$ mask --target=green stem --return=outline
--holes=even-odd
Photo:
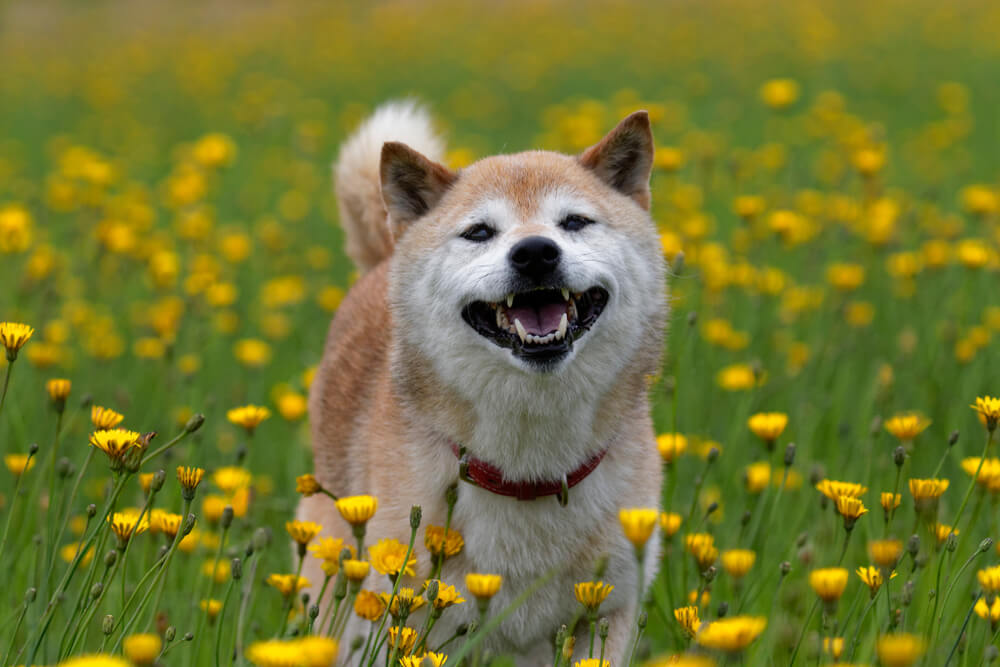
[[[11,635],[11,638],[7,649],[3,655],[4,658],[1,664],[12,664],[6,659],[9,658],[16,642],[16,639],[22,623],[27,612],[29,603],[26,599],[19,613]]]
[[[966,615],[964,621],[960,630],[957,634],[954,642],[943,667],[947,667],[956,651],[963,635],[967,627],[976,605],[982,595],[981,591],[975,598]]]
[[[984,446],[976,471],[973,475],[959,510],[954,520],[952,532],[958,526],[962,515],[974,489],[977,483],[978,478],[983,466],[987,454],[993,440],[993,435],[994,431],[989,431],[988,437]]]
[[[17,476],[10,506],[8,509],[3,536],[0,540],[0,563],[2,563],[4,551],[9,537],[11,520],[15,513],[15,506],[18,496],[23,478],[28,472],[28,466],[33,456],[29,454],[24,470],[21,474]]]
[[[1,414],[4,405],[14,365],[14,361],[9,360],[5,376],[2,392],[0,392],[0,412]]]
[[[798,653],[805,635],[812,619],[820,603],[818,598],[814,603],[798,637],[789,662],[789,667],[793,667]]]
[[[389,599],[389,605],[396,597],[406,568],[413,550],[417,531],[417,527],[411,527],[411,534],[406,554],[399,572],[395,578]],[[387,618],[390,615],[387,610],[383,615],[376,633],[375,648],[371,656],[368,656],[368,667],[373,665],[377,655],[379,647],[381,643],[379,640]],[[361,542],[363,535],[363,531],[360,536],[356,535],[359,540],[359,555]],[[362,660],[367,656],[363,655]]]
[[[942,607],[942,612],[938,620],[938,626],[935,635],[936,638],[940,636],[941,628],[943,624],[943,618],[947,607],[947,603],[954,588],[957,582],[961,577],[962,573],[968,568],[976,557],[983,553],[977,546],[976,551],[965,561],[957,573],[953,576],[949,575],[950,582],[941,605]],[[933,619],[933,613],[931,618]]]
[[[217,625],[216,629],[215,648],[214,654],[215,656],[215,667],[220,667],[220,651],[224,616],[230,596],[236,580],[231,578],[227,586],[224,596],[218,619],[216,621]]]
[[[850,647],[849,661],[853,661],[855,651],[857,647],[857,643],[861,628],[868,614],[875,605],[878,599],[878,595],[882,590],[878,590],[870,599],[857,623]]]

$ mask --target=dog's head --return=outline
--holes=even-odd
[[[488,157],[456,173],[397,142],[383,146],[381,172],[383,197],[397,242],[391,270],[389,299],[394,319],[394,334],[408,351],[430,361],[438,375],[449,385],[463,375],[487,373],[501,381],[543,376],[558,377],[575,368],[590,367],[586,375],[616,376],[644,350],[658,360],[665,312],[664,264],[656,231],[648,212],[653,143],[647,113],[638,111],[625,119],[600,142],[577,157],[542,151]]]

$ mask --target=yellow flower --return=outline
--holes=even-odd
[[[908,483],[910,492],[913,497],[918,510],[934,506],[936,502],[948,487],[950,482],[948,479],[910,479]]]
[[[961,462],[961,466],[965,472],[971,476],[976,475],[977,470],[980,470],[976,479],[978,484],[991,488],[996,486],[1000,481],[1000,460],[994,457],[983,460],[980,467],[980,457],[966,457]]]
[[[868,552],[873,561],[881,568],[885,570],[892,570],[896,565],[903,552],[903,544],[900,540],[894,539],[887,539],[883,540],[874,540],[869,542],[868,547]]]
[[[901,494],[889,492],[882,492],[880,495],[880,503],[883,509],[887,514],[898,508],[901,502]]]
[[[1000,623],[1000,596],[994,596],[992,604],[988,604],[985,598],[978,599],[974,607],[975,613],[982,618],[990,621],[992,628],[996,628]]]
[[[286,597],[295,593],[311,585],[310,581],[306,578],[292,574],[275,574],[268,575],[266,583],[279,591],[282,595]]]
[[[324,567],[324,571],[329,577],[334,575],[338,572],[340,556],[345,547],[343,539],[339,538],[325,537],[321,537],[319,542],[308,547],[308,550],[317,558],[325,562],[330,564],[330,568]],[[351,556],[355,555],[355,548],[348,546],[349,552]],[[367,566],[365,569],[365,576],[367,573]],[[319,528],[318,524],[313,524]]]
[[[397,650],[399,655],[404,656],[409,655],[412,651],[418,635],[417,631],[409,627],[404,627],[400,628],[394,624],[388,631],[388,651]]]
[[[257,368],[267,365],[271,359],[271,348],[269,344],[264,341],[257,339],[244,339],[237,341],[234,345],[234,355],[239,362],[245,366]]]
[[[856,573],[869,588],[873,598],[884,581],[883,574],[883,568],[871,566],[864,566],[857,568]],[[895,571],[892,571],[889,578],[895,578],[897,574]]]
[[[71,563],[76,557],[79,550],[83,545],[79,541],[65,545],[60,548],[60,558],[67,563]],[[92,546],[82,557],[80,561],[80,567],[86,567],[91,562],[96,548]]]
[[[162,648],[162,641],[159,635],[151,633],[138,634],[130,635],[123,640],[122,649],[125,656],[131,661],[137,665],[152,665],[159,655]]]
[[[343,497],[337,500],[335,504],[339,512],[345,521],[355,526],[364,525],[373,516],[377,509],[378,505],[377,497],[368,495],[353,496]]]
[[[579,660],[574,663],[574,667],[611,667],[610,661],[606,660],[602,660],[599,658],[587,658],[585,659]]]
[[[304,474],[296,478],[296,492],[306,497],[309,497],[318,493],[323,489],[313,474]]]
[[[416,563],[416,558],[414,554],[410,554],[410,558],[404,562],[409,547],[394,539],[380,539],[377,544],[369,547],[369,559],[372,565],[378,573],[394,576],[398,575],[400,571],[412,577],[415,573],[414,567]]]
[[[109,457],[113,467],[123,461],[129,449],[140,447],[140,433],[123,429],[114,428],[109,430],[99,430],[92,433],[89,439],[90,444],[100,449]]]
[[[400,587],[396,595],[390,599],[391,593],[379,593],[379,597],[384,607],[388,608],[391,615],[398,618],[401,614],[401,610],[407,614],[420,608],[426,604],[426,599],[422,596],[416,593],[413,588],[407,587]]]
[[[18,352],[28,341],[32,336],[35,330],[30,326],[22,323],[10,322],[0,322],[0,345],[6,349],[6,358],[10,363],[16,360]]]
[[[107,520],[110,525],[112,530],[122,545],[126,544],[132,536],[140,534],[149,529],[149,519],[144,515],[140,521],[140,510],[127,509],[120,512],[114,512]]]
[[[472,595],[482,600],[487,600],[493,597],[499,590],[502,583],[502,575],[492,574],[468,573],[465,578],[466,587]]]
[[[738,579],[746,575],[755,563],[756,554],[753,550],[745,549],[724,550],[721,555],[721,559],[724,570],[733,578]]]
[[[189,493],[194,491],[200,483],[205,473],[204,469],[196,467],[192,467],[178,466],[177,471],[177,478],[183,489]]]
[[[706,571],[715,561],[718,557],[719,551],[714,544],[714,538],[711,534],[705,533],[692,533],[685,536],[685,549],[692,554],[699,568],[700,573]]]
[[[252,643],[247,650],[247,658],[258,667],[329,667],[335,659],[338,651],[338,643],[334,639],[316,636],[307,636],[302,638],[283,640],[278,639]]]
[[[811,571],[809,575],[809,584],[820,599],[827,603],[835,602],[840,599],[847,584],[849,574],[847,569],[836,567],[819,569]]]
[[[350,581],[355,582],[359,582],[365,579],[370,570],[370,563],[361,560],[351,559],[345,559],[342,564],[345,577]]]
[[[756,372],[749,364],[735,364],[723,368],[716,374],[716,382],[722,388],[728,391],[745,391],[764,384],[765,375]]]
[[[404,656],[400,661],[401,667],[425,667],[429,664],[432,667],[441,667],[447,662],[448,656],[442,653],[427,652],[419,656]]]
[[[744,472],[744,479],[747,492],[751,494],[757,494],[765,490],[770,482],[771,474],[770,464],[766,462],[757,462],[747,466]]]
[[[690,637],[695,637],[701,624],[699,617],[698,607],[692,605],[674,609],[674,617],[681,626],[686,634]]]
[[[322,530],[322,526],[314,522],[296,520],[285,523],[286,530],[293,540],[301,546],[305,546],[315,538]]]
[[[107,430],[112,429],[119,425],[124,419],[123,415],[111,409],[95,405],[91,407],[91,420],[95,429],[100,430]]]
[[[829,499],[835,501],[837,497],[844,496],[857,498],[867,492],[867,487],[854,483],[825,479],[816,484],[816,489]]]
[[[826,275],[828,283],[835,288],[841,291],[852,291],[857,289],[864,283],[865,277],[865,269],[861,264],[845,263],[835,263],[828,266]]]
[[[766,201],[763,197],[754,195],[743,195],[735,198],[733,202],[733,212],[745,220],[751,220],[763,213],[766,208]]]
[[[931,420],[921,414],[913,412],[908,412],[895,415],[886,421],[884,427],[888,432],[901,441],[911,441],[926,429],[931,424]]]
[[[35,464],[35,460],[31,454],[8,454],[4,456],[4,463],[12,475],[19,477],[27,471],[32,469]]]
[[[252,434],[257,427],[265,420],[270,417],[271,413],[269,409],[263,406],[249,405],[234,408],[227,411],[227,419],[232,423],[242,427]]]
[[[733,653],[743,650],[763,632],[767,624],[767,619],[763,617],[737,616],[724,618],[704,624],[697,633],[695,637],[696,643],[707,648]]]
[[[444,555],[445,559],[456,555],[461,551],[464,546],[464,540],[461,534],[457,531],[449,528],[445,537],[444,527],[429,525],[425,528],[424,545],[432,555],[437,556]]]
[[[66,379],[49,379],[46,384],[46,390],[51,400],[58,410],[61,410],[71,391],[72,384],[70,380]]]
[[[240,490],[248,488],[251,484],[253,479],[251,473],[247,470],[241,467],[233,466],[228,466],[219,469],[214,472],[212,476],[212,480],[218,488],[228,495],[232,495]]]
[[[660,512],[660,525],[666,537],[670,538],[678,531],[682,521],[682,518],[680,514],[671,512]]]
[[[760,98],[764,103],[768,107],[775,110],[782,110],[787,108],[796,102],[799,96],[799,85],[795,80],[787,78],[779,78],[766,81],[761,87],[759,91]]]
[[[957,536],[960,531],[956,528],[949,525],[939,523],[935,523],[932,528],[934,534],[939,545],[943,544],[947,539],[952,532]]]
[[[747,423],[750,430],[758,437],[765,441],[771,448],[776,439],[780,436],[786,427],[788,422],[788,417],[786,413],[772,412],[767,413],[758,413],[753,415],[749,418]]]
[[[842,495],[835,498],[835,506],[838,513],[843,517],[844,521],[845,529],[851,530],[858,518],[859,518],[868,512],[860,499],[849,496]]]
[[[366,590],[362,590],[358,594],[355,600],[353,609],[356,615],[365,620],[372,621],[376,621],[381,617],[385,610],[385,605],[381,598],[376,593]]]
[[[278,412],[282,418],[288,421],[296,421],[302,418],[307,413],[308,407],[308,402],[306,397],[296,392],[285,392],[276,400]]]
[[[195,144],[192,150],[192,155],[197,162],[206,167],[217,167],[230,164],[233,160],[237,149],[232,139],[223,133],[211,133],[201,137]]]
[[[614,588],[614,585],[606,584],[602,581],[588,581],[574,584],[574,594],[578,602],[582,604],[587,610],[591,614],[595,613],[600,605],[606,598]]]
[[[990,594],[994,594],[1000,592],[1000,566],[991,566],[977,571],[977,578],[984,591]]]
[[[150,514],[150,532],[154,534],[161,533],[172,539],[176,536],[183,524],[184,518],[182,515],[168,512],[158,509],[154,509]]]
[[[432,603],[435,609],[442,610],[456,604],[460,604],[466,601],[461,596],[459,592],[454,586],[445,584],[439,581],[438,592],[437,596]],[[425,591],[429,583],[429,579],[424,585]]]
[[[687,448],[688,444],[687,438],[683,435],[678,433],[665,433],[658,436],[656,440],[658,450],[663,460],[668,463],[672,463],[679,456],[684,453]]]
[[[1000,422],[1000,397],[985,396],[976,398],[976,403],[971,406],[980,416],[984,420],[987,430],[991,432],[995,430]]]
[[[844,649],[844,639],[841,637],[836,637],[832,638],[828,637],[823,637],[822,647],[823,653],[831,656],[835,661],[839,661]]]
[[[916,662],[923,654],[927,643],[921,638],[912,634],[900,633],[883,635],[877,640],[876,649],[879,660],[884,667],[908,667]]]
[[[214,620],[218,615],[222,608],[222,602],[216,599],[204,599],[199,602],[199,608],[204,612],[205,612],[210,620]]]
[[[628,508],[619,510],[619,519],[627,539],[632,543],[635,548],[642,549],[651,536],[656,525],[659,513],[656,509],[648,508]]]

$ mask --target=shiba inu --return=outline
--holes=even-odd
[[[504,584],[490,603],[493,614],[504,608],[542,574],[559,564],[558,573],[484,640],[489,652],[516,655],[519,666],[551,664],[555,632],[579,610],[572,584],[592,579],[595,563],[606,557],[604,580],[616,586],[600,610],[611,622],[605,657],[622,666],[633,636],[639,572],[632,546],[625,538],[617,517],[620,507],[659,507],[661,472],[647,398],[647,378],[659,368],[667,308],[664,261],[649,210],[653,140],[646,112],[630,114],[600,142],[578,156],[539,151],[488,157],[456,172],[440,164],[444,149],[426,113],[410,103],[392,103],[377,110],[343,145],[334,171],[347,251],[362,273],[334,317],[309,399],[317,479],[335,495],[373,494],[380,504],[367,529],[369,538],[409,539],[409,508],[422,505],[424,524],[445,525],[446,490],[462,476],[451,525],[464,536],[464,550],[446,562],[440,579],[463,590],[467,572],[501,573]],[[324,534],[351,538],[329,497],[303,499],[297,515],[324,525]],[[430,647],[451,636],[457,625],[477,618],[476,604],[466,591],[468,603],[448,609],[432,631]],[[655,536],[645,550],[647,583],[654,576],[659,549]],[[417,589],[432,568],[418,537]],[[352,615],[344,641],[367,633],[367,623]],[[388,578],[372,572],[365,588],[388,591]],[[322,582],[317,562],[309,558],[305,575]]]

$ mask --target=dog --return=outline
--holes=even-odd
[[[333,172],[347,252],[361,273],[333,318],[309,399],[316,478],[337,496],[368,494],[378,497],[379,508],[367,527],[367,545],[383,536],[408,541],[410,506],[421,505],[424,521],[417,539],[417,576],[405,581],[418,590],[432,567],[422,543],[423,525],[445,525],[447,489],[457,483],[458,497],[450,527],[464,535],[464,550],[446,561],[440,579],[459,588],[467,602],[448,609],[434,627],[428,647],[434,647],[479,615],[463,578],[469,572],[501,574],[502,588],[490,602],[490,614],[498,613],[553,567],[558,572],[487,636],[483,647],[493,655],[512,655],[522,667],[552,664],[556,631],[579,611],[573,583],[594,579],[594,564],[605,559],[604,580],[615,587],[600,609],[611,625],[604,652],[613,665],[624,665],[635,634],[639,571],[633,547],[624,536],[617,514],[622,507],[659,507],[662,475],[650,412],[647,381],[660,367],[668,308],[665,265],[655,225],[649,214],[653,140],[647,112],[632,113],[595,145],[576,157],[542,150],[488,157],[456,171],[441,164],[445,149],[426,111],[411,102],[394,102],[378,108],[343,145]],[[324,533],[352,543],[350,528],[326,496],[303,498],[297,517],[324,525]],[[645,585],[655,576],[659,547],[655,534],[644,552]],[[342,641],[367,635],[368,624],[352,614]],[[389,591],[388,577],[371,572],[364,588]],[[308,557],[304,574],[315,583],[323,580],[317,559]],[[586,645],[586,622],[577,625],[577,658]]]

